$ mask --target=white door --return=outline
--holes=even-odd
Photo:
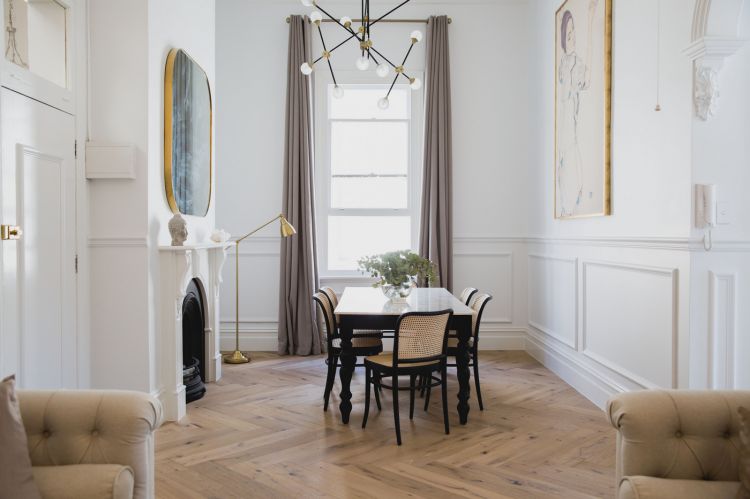
[[[2,87],[0,91],[0,141],[2,149],[0,223],[19,226],[22,231],[21,239],[0,241],[2,300],[0,307],[0,376],[16,372],[19,385],[25,388],[72,388],[77,386],[75,247],[76,243],[74,142],[75,138],[75,123],[72,115]]]

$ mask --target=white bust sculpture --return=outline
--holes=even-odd
[[[182,246],[186,240],[188,235],[187,224],[185,220],[180,213],[176,213],[169,222],[168,227],[172,239],[171,246]]]

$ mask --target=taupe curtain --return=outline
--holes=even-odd
[[[292,15],[290,21],[287,84],[283,198],[282,211],[297,230],[297,235],[282,240],[281,249],[278,348],[279,354],[306,355],[321,353],[321,344],[312,297],[319,285],[318,276],[315,233],[313,159],[312,95],[310,79],[301,73],[300,64],[310,60],[311,38],[310,27],[302,16]]]
[[[439,275],[439,286],[452,290],[453,286],[452,161],[451,102],[448,25],[448,16],[431,16],[428,23],[426,67],[424,153],[424,161],[419,253],[437,264]]]

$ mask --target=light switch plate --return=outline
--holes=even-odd
[[[730,207],[728,202],[724,201],[725,202],[717,202],[717,216],[716,220],[718,225],[727,225],[731,223]]]

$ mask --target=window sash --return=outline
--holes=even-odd
[[[417,250],[419,223],[419,198],[421,194],[421,172],[422,146],[416,141],[421,139],[423,116],[423,90],[409,91],[408,112],[409,119],[395,118],[372,119],[352,118],[329,118],[329,94],[328,85],[332,83],[329,73],[317,72],[315,76],[316,102],[322,104],[316,108],[316,181],[317,213],[316,217],[318,236],[318,254],[320,274],[322,278],[338,277],[347,278],[364,278],[358,270],[332,270],[328,268],[328,217],[395,216],[409,217],[411,221],[411,248]],[[407,178],[407,208],[333,208],[332,203],[332,179],[337,178],[368,177],[357,174],[352,175],[344,174],[333,175],[331,171],[331,130],[333,122],[391,122],[408,123],[408,169],[406,174],[376,174],[371,178]],[[342,86],[363,85],[373,88],[380,88],[390,86],[370,76],[357,72],[337,71],[337,79]],[[423,76],[415,71],[414,76]]]

